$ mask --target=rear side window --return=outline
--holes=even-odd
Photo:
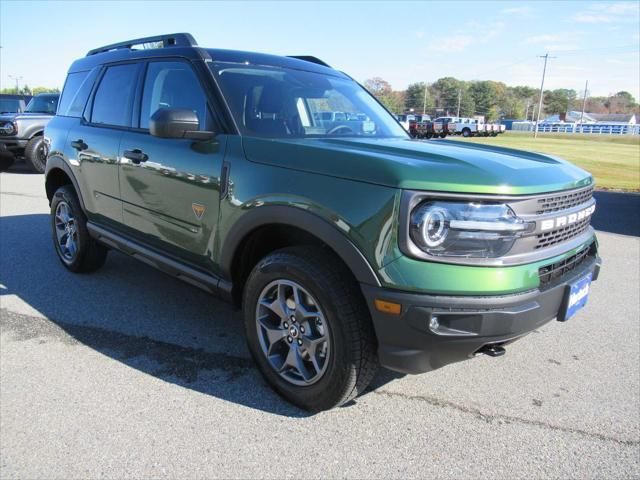
[[[71,73],[67,77],[58,107],[57,115],[72,117],[81,117],[85,106],[98,73],[98,68],[90,71]]]
[[[91,119],[91,123],[115,126],[130,126],[131,110],[134,94],[138,64],[125,64],[123,65],[118,65],[107,68],[94,97]]]
[[[210,117],[204,92],[197,78],[190,65],[182,62],[151,62],[148,66],[145,81],[141,107],[140,128],[148,129],[149,125],[149,119],[159,108],[184,108],[194,111],[197,115],[200,122],[200,130],[206,129],[210,121]]]

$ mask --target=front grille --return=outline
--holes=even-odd
[[[571,225],[548,232],[542,233],[537,235],[537,242],[535,249],[545,248],[565,241],[577,236],[586,231],[590,223],[590,216]]]
[[[538,273],[541,288],[547,285],[553,280],[560,277],[574,269],[586,260],[587,258],[595,256],[595,243],[592,243],[590,247],[584,249],[577,253],[561,261],[548,265],[539,268]]]
[[[577,192],[551,196],[538,199],[538,204],[536,213],[540,215],[559,211],[571,208],[586,202],[592,198],[593,194],[593,186],[591,188]]]

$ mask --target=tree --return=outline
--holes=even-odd
[[[404,106],[406,110],[414,109],[418,113],[422,112],[426,108],[429,112],[434,106],[433,99],[428,91],[427,84],[423,82],[410,84],[405,92],[405,104]],[[425,103],[425,89],[427,94]]]
[[[478,114],[485,115],[488,117],[490,112],[495,116],[499,118],[499,113],[502,109],[498,106],[505,103],[504,101],[507,89],[505,84],[492,81],[478,81],[472,83],[469,90],[475,105],[475,109]]]
[[[375,77],[370,79],[365,80],[364,87],[373,95],[377,97],[383,95],[392,91],[392,88],[389,82],[379,77]]]
[[[460,93],[460,112],[461,116],[472,116],[475,112],[475,107],[473,99],[470,94],[466,82],[450,77],[445,77],[437,80],[430,88],[431,93],[435,100],[435,106],[451,114],[457,113],[458,96]]]
[[[365,81],[364,84],[365,88],[372,94],[389,110],[394,113],[402,113],[404,109],[404,92],[394,91],[393,90],[390,83],[379,77],[374,77]]]
[[[44,87],[40,86],[38,87],[34,87],[32,90],[32,95],[36,95],[42,93],[60,93],[60,89],[57,87],[54,88],[50,87]]]
[[[556,114],[565,113],[570,110],[572,103],[577,97],[576,91],[572,89],[556,89],[556,90],[544,92],[544,111],[549,114]]]

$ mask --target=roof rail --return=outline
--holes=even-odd
[[[313,56],[304,55],[298,56],[294,55],[292,56],[288,56],[289,58],[293,58],[313,63],[324,66],[329,68],[333,68],[326,63],[318,58]]]
[[[197,46],[197,43],[191,34],[187,33],[175,33],[142,38],[130,40],[109,45],[90,50],[86,56],[89,56],[113,50],[124,49],[131,49],[135,46],[150,43],[157,43],[162,42],[162,48],[165,48],[173,46]]]

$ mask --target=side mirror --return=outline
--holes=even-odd
[[[150,135],[162,138],[172,138],[191,139],[204,141],[213,139],[215,136],[214,132],[199,130],[199,121],[196,113],[189,109],[177,108],[159,108],[151,117],[149,123]]]

